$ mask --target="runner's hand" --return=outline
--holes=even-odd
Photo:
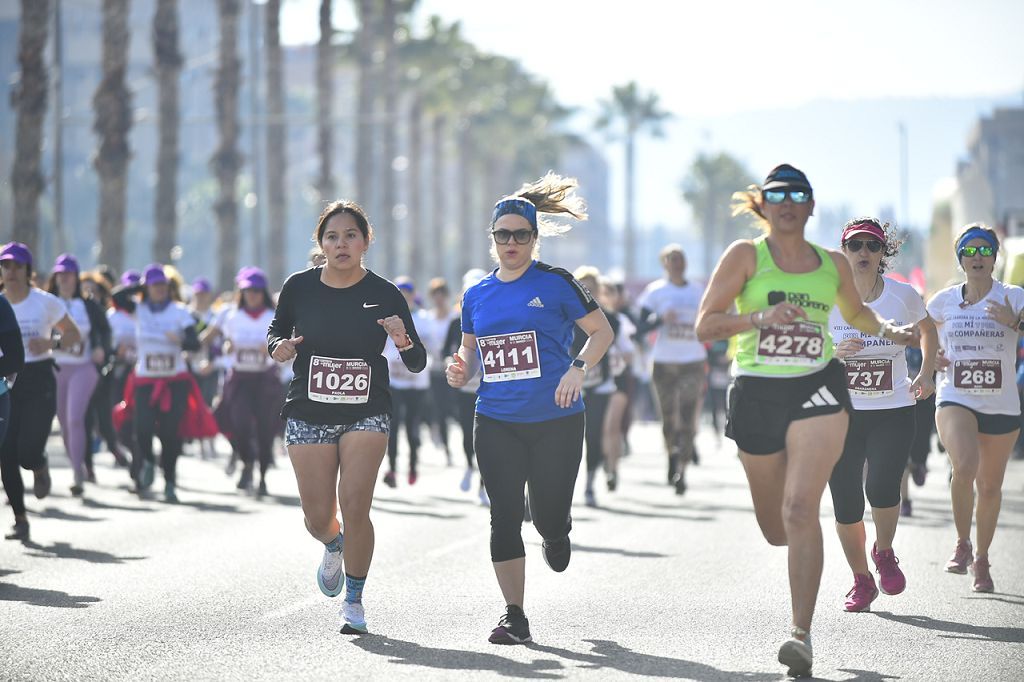
[[[383,327],[396,346],[402,347],[406,345],[406,341],[407,333],[402,319],[399,316],[393,315],[376,321]]]
[[[923,374],[919,374],[910,387],[911,393],[915,400],[922,401],[928,399],[934,393],[935,389],[934,383],[931,377]]]
[[[555,392],[554,399],[556,404],[562,408],[568,408],[580,398],[585,374],[578,369],[572,367],[563,375]]]
[[[454,388],[462,388],[468,381],[468,374],[466,362],[457,352],[452,356],[453,362],[448,364],[446,368],[446,378],[449,385]]]
[[[302,342],[304,337],[300,335],[291,339],[287,339],[280,342],[272,354],[272,358],[278,362],[286,362],[294,358],[297,354],[296,346]]]
[[[944,371],[950,366],[951,362],[948,357],[947,357],[943,348],[939,348],[937,352],[935,365],[937,371]]]
[[[760,327],[781,324],[787,324],[792,323],[800,319],[807,319],[806,311],[802,307],[789,303],[780,303],[760,312],[758,323]]]
[[[863,349],[865,345],[863,338],[857,337],[853,337],[842,340],[837,346],[834,354],[837,359],[844,359],[854,355]]]
[[[991,301],[986,304],[986,313],[988,318],[998,323],[1003,326],[1016,330],[1019,319],[1019,314],[1015,314],[1009,300],[1008,295],[1004,299],[1005,303],[1001,304]]]

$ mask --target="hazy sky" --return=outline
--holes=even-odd
[[[829,0],[684,2],[677,0],[631,0],[625,3],[594,0],[520,0],[513,4],[471,0],[420,0],[416,24],[431,14],[462,21],[464,34],[481,49],[519,59],[527,69],[548,80],[562,103],[581,107],[580,124],[583,128],[613,85],[635,80],[645,89],[657,92],[665,108],[677,116],[667,140],[640,147],[642,193],[640,215],[642,222],[679,223],[686,210],[678,196],[678,183],[697,150],[727,149],[745,159],[759,177],[772,165],[767,149],[807,168],[814,182],[814,167],[828,163],[828,157],[810,147],[799,160],[788,156],[776,139],[762,149],[755,141],[772,135],[770,130],[746,140],[718,128],[717,120],[744,120],[744,114],[794,109],[813,101],[932,97],[974,98],[1021,104],[1024,91],[1024,42],[1019,35],[1024,16],[1023,0],[863,0],[844,2]],[[955,158],[940,161],[938,168],[916,165],[912,143],[910,221],[922,225],[928,218],[931,186],[955,171]],[[317,0],[286,0],[282,27],[286,43],[314,42],[317,38]],[[899,189],[890,183],[887,188],[866,190],[871,196],[837,197],[844,202],[862,200],[867,213],[899,202]],[[847,134],[892,137],[881,145],[898,155],[897,119]],[[335,0],[337,27],[350,29],[354,23],[349,2]],[[950,120],[947,134],[962,151],[968,127],[962,119]],[[621,177],[617,148],[606,146],[616,183]],[[897,167],[899,160],[885,156],[874,164]],[[616,199],[611,209],[617,223],[622,209]],[[909,133],[920,141],[924,126],[919,125]],[[777,135],[801,134],[781,126]]]

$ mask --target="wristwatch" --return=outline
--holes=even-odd
[[[579,369],[586,373],[590,366],[582,359],[577,357],[572,361],[571,366],[575,368]]]
[[[1015,326],[1016,330],[1020,333],[1024,333],[1024,315],[1018,317],[1017,323]]]

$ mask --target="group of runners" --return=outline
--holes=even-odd
[[[344,200],[326,206],[313,233],[316,264],[287,278],[275,302],[263,271],[247,267],[238,273],[236,301],[215,314],[185,307],[164,265],[125,275],[108,297],[84,294],[77,262],[67,254],[56,261],[48,293],[33,286],[33,259],[26,246],[11,242],[0,253],[4,297],[0,297],[0,417],[9,411],[1,452],[4,486],[16,518],[11,538],[28,539],[21,468],[33,471],[36,497],[50,492],[45,443],[55,411],[59,417],[78,496],[92,475],[85,416],[101,384],[107,407],[123,394],[129,418],[130,448],[134,488],[143,495],[154,480],[153,436],[160,437],[165,500],[175,501],[175,464],[185,436],[210,437],[201,386],[213,366],[229,368],[217,407],[217,423],[244,466],[238,486],[263,492],[279,423],[297,482],[306,529],[324,547],[315,582],[327,597],[343,597],[341,632],[367,632],[362,598],[375,547],[370,506],[385,455],[390,456],[383,483],[397,486],[398,423],[407,427],[410,485],[416,482],[421,417],[428,404],[438,413],[436,436],[451,462],[446,415],[460,423],[467,466],[461,487],[469,491],[479,469],[481,501],[490,504],[490,558],[505,607],[488,641],[506,645],[532,641],[525,601],[524,519],[542,536],[542,559],[556,573],[570,566],[573,494],[586,447],[586,504],[596,505],[595,478],[603,468],[610,492],[618,486],[618,462],[624,451],[637,341],[653,335],[651,379],[661,412],[669,482],[679,495],[687,491],[687,466],[698,461],[695,439],[707,377],[708,355],[733,358],[724,433],[737,444],[760,530],[771,545],[787,546],[792,608],[790,630],[777,655],[792,676],[811,674],[811,626],[824,561],[819,505],[826,486],[830,487],[838,536],[853,575],[846,611],[867,611],[880,592],[896,596],[907,587],[894,546],[914,434],[931,433],[931,411],[952,466],[951,499],[957,538],[946,571],[973,574],[973,590],[993,591],[989,554],[999,514],[1001,482],[1020,427],[1020,403],[1014,379],[1018,336],[1024,328],[1024,290],[993,278],[1000,239],[985,225],[968,225],[952,246],[965,279],[924,301],[912,287],[883,276],[901,246],[893,228],[872,217],[855,218],[837,231],[835,251],[807,242],[804,228],[814,208],[814,191],[804,172],[785,164],[772,169],[764,182],[735,193],[734,212],[751,214],[764,234],[729,245],[704,288],[686,279],[686,252],[671,244],[660,253],[665,275],[640,294],[638,316],[624,313],[623,290],[590,267],[571,272],[540,260],[540,240],[570,228],[550,217],[587,218],[575,181],[551,173],[496,202],[489,223],[494,269],[467,273],[453,313],[451,293],[443,280],[430,282],[431,306],[417,311],[413,282],[386,279],[364,265],[376,235],[361,206]],[[866,496],[876,535],[869,551],[864,523]],[[908,369],[905,346],[919,349],[916,371]],[[189,369],[185,358],[205,358]]]

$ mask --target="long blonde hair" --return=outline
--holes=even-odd
[[[763,211],[762,200],[762,187],[756,184],[751,184],[744,190],[737,191],[732,194],[731,215],[737,217],[745,214],[749,214],[755,227],[766,233],[770,230],[770,224]]]
[[[538,258],[540,237],[558,236],[566,233],[572,228],[572,224],[555,222],[545,218],[541,214],[551,215],[566,214],[577,220],[582,221],[588,218],[585,201],[574,192],[579,184],[577,179],[564,177],[550,171],[533,183],[525,183],[514,193],[501,199],[525,199],[534,205],[538,214],[536,228],[539,235],[533,250],[533,257]],[[492,258],[497,262],[498,258],[496,247],[492,239],[490,250]]]

